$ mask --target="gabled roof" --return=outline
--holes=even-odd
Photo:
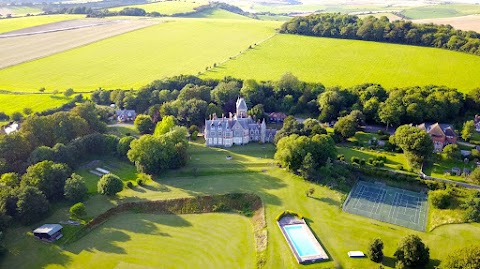
[[[436,124],[431,125],[428,131],[429,134],[433,136],[439,136],[437,137],[445,136],[445,134],[442,129],[440,125],[438,123],[434,123]]]
[[[38,233],[52,235],[64,228],[59,224],[45,224],[33,231],[34,233]]]

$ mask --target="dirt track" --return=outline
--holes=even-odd
[[[73,27],[84,26],[79,28],[64,30],[60,27],[64,28],[68,25],[61,23],[56,23],[43,26],[23,29],[15,32],[20,32],[20,36],[13,36],[0,38],[0,60],[0,69],[26,62],[85,45],[107,38],[153,25],[159,23],[151,20],[132,20],[104,21],[106,23],[93,23],[88,19],[76,20],[70,24],[70,28]],[[39,33],[43,30],[45,33]],[[84,25],[92,25],[88,27]]]

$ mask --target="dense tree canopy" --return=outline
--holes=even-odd
[[[36,187],[45,194],[46,197],[49,201],[62,199],[64,195],[65,182],[70,175],[70,169],[66,165],[62,164],[55,163],[52,161],[42,161],[28,168],[26,173],[22,179],[22,184]]]
[[[432,140],[428,134],[424,131],[419,128],[408,125],[403,125],[398,128],[393,136],[393,142],[397,145],[403,150],[410,162],[415,163],[421,163],[425,159],[432,155],[434,149]]]
[[[84,200],[87,196],[88,189],[84,180],[83,177],[77,174],[74,173],[66,180],[64,188],[64,195],[66,199],[72,202],[79,202]]]
[[[143,134],[152,133],[154,125],[151,117],[152,116],[140,114],[135,118],[134,124],[135,128],[139,131],[140,134]]]
[[[314,135],[313,137],[301,136],[295,134],[280,138],[277,144],[277,150],[274,157],[281,165],[292,171],[296,171],[300,169],[308,153],[310,153],[311,157],[309,161],[314,163],[315,166],[324,166],[328,159],[333,160],[336,156],[336,150],[334,141],[330,136],[322,134],[323,135]]]
[[[471,269],[480,268],[480,245],[474,245],[468,246],[457,250],[452,253],[440,264],[439,269]]]
[[[408,267],[415,268],[424,268],[429,262],[430,256],[429,249],[422,241],[417,235],[408,235],[401,240],[396,251],[394,255],[400,263]]]
[[[441,48],[470,53],[480,55],[480,34],[472,31],[463,31],[455,29],[450,25],[418,24],[407,21],[401,20],[390,22],[388,18],[384,16],[377,18],[373,16],[369,16],[363,19],[353,15],[348,15],[337,13],[333,14],[329,13],[322,13],[308,16],[296,17],[283,24],[280,31],[284,33],[314,36],[364,40],[416,45]]]
[[[38,221],[43,218],[45,213],[49,211],[49,205],[48,201],[43,193],[35,187],[27,186],[20,189],[18,196],[18,200],[16,204],[17,207],[18,217],[22,223],[26,224],[30,224]]]
[[[136,165],[138,172],[152,173],[156,174],[171,168],[178,168],[186,164],[187,154],[186,150],[188,145],[187,138],[187,130],[183,127],[175,127],[168,130],[171,130],[166,133],[158,135],[145,135],[134,141],[130,144],[131,148],[128,152],[127,157]]]

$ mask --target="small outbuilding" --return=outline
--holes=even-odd
[[[349,251],[348,254],[349,257],[352,258],[361,258],[365,257],[365,254],[361,251]]]
[[[34,236],[38,238],[39,239],[51,242],[55,241],[59,239],[63,236],[62,231],[63,227],[59,224],[45,224],[33,231]]]

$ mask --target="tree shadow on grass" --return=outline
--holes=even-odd
[[[78,241],[74,244],[69,245],[64,249],[70,252],[77,254],[77,255],[84,251],[92,252],[97,251],[108,253],[126,254],[126,251],[121,247],[116,244],[119,242],[126,242],[130,240],[130,236],[124,232],[116,229],[99,227],[88,235]]]
[[[341,205],[340,202],[333,199],[329,197],[323,197],[319,198],[311,196],[309,197],[311,198],[321,202],[326,203],[333,206],[339,206]]]
[[[264,203],[275,205],[281,205],[282,201],[276,196],[266,191],[283,188],[287,186],[282,180],[271,176],[265,173],[255,172],[251,173],[227,174],[221,174],[193,177],[171,178],[164,182],[160,182],[164,185],[182,189],[189,194],[195,196],[215,194],[220,194],[237,192],[246,193],[255,193],[259,195]]]
[[[193,225],[179,215],[171,214],[137,213],[129,212],[123,212],[110,218],[103,224],[95,228],[84,237],[72,244],[66,245],[65,250],[77,254],[83,251],[87,251],[92,252],[96,251],[108,253],[126,254],[126,251],[117,243],[130,241],[131,237],[125,232],[129,232],[154,236],[169,237],[172,235],[161,231],[160,225],[179,227],[188,227]]]
[[[395,263],[396,265],[397,259],[394,257],[384,256],[383,258],[382,265],[386,266],[384,267],[395,268]]]

